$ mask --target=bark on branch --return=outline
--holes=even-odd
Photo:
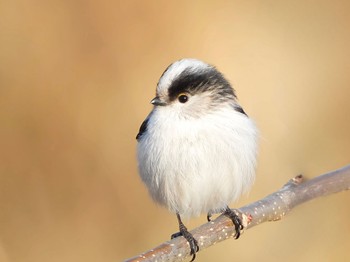
[[[239,214],[242,220],[246,230],[267,221],[274,221],[282,219],[286,214],[296,206],[313,199],[346,190],[350,189],[350,165],[344,167],[317,177],[313,179],[303,182],[302,176],[300,175],[292,179],[279,190],[269,195],[262,199],[238,209]],[[158,246],[135,257],[126,260],[126,262],[147,261],[182,261],[187,258],[191,258],[189,246],[186,240],[182,236],[163,243]],[[214,244],[232,237],[236,233],[232,225],[232,221],[225,216],[221,215],[213,221],[206,223],[191,231],[194,237],[197,239],[200,251]]]

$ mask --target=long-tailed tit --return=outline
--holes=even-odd
[[[236,231],[235,237],[238,238],[243,227],[239,217],[228,207],[229,203],[235,201],[252,186],[255,176],[256,155],[257,147],[257,129],[253,122],[238,103],[234,90],[221,73],[214,67],[196,59],[182,59],[171,64],[162,75],[157,85],[156,97],[150,102],[155,106],[141,126],[137,137],[138,143],[137,152],[139,173],[154,200],[176,214],[178,219],[180,232],[171,237],[182,236],[186,238],[190,245],[193,261],[199,248],[196,240],[181,221],[181,217],[191,217],[206,213],[209,221],[211,214],[222,212],[233,220]]]

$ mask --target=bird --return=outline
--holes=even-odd
[[[258,137],[258,130],[255,123],[247,114],[239,104],[235,91],[229,82],[215,66],[194,58],[185,58],[174,62],[168,66],[159,79],[156,89],[156,97],[150,101],[154,107],[142,124],[136,137],[137,141],[137,156],[139,175],[148,189],[150,195],[155,202],[169,209],[172,213],[176,214],[179,226],[179,232],[172,235],[171,238],[182,236],[188,241],[191,251],[192,261],[196,258],[196,254],[199,250],[198,242],[188,230],[181,220],[206,214],[209,222],[212,214],[222,213],[231,219],[235,227],[236,233],[234,237],[238,238],[243,227],[242,223],[235,211],[229,208],[229,204],[238,200],[242,194],[250,190],[255,179]]]

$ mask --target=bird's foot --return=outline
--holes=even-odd
[[[181,236],[182,236],[188,241],[190,248],[190,253],[192,256],[191,262],[195,260],[196,256],[196,254],[199,250],[198,242],[197,241],[193,236],[187,229],[186,227],[182,222],[179,215],[178,216],[179,224],[179,228],[180,232],[174,233],[171,237],[171,239]]]
[[[187,231],[187,228],[184,232],[184,230],[173,234],[171,235],[171,239],[181,236],[182,236],[188,241],[190,248],[191,252],[190,253],[192,256],[191,262],[195,260],[196,256],[196,254],[199,250],[199,247],[197,241],[190,232]]]
[[[239,238],[241,234],[241,230],[245,229],[244,228],[244,227],[241,220],[234,210],[233,210],[228,207],[227,207],[223,213],[226,216],[231,219],[235,227],[236,234],[235,232],[234,238],[237,239]]]

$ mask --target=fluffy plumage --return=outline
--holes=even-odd
[[[236,200],[251,187],[255,177],[256,152],[257,148],[256,138],[257,130],[252,120],[246,115],[241,106],[237,102],[235,92],[221,73],[216,68],[201,61],[193,59],[184,59],[171,64],[162,75],[157,86],[157,97],[153,100],[154,108],[142,125],[137,136],[138,142],[137,152],[139,172],[143,181],[147,186],[152,197],[156,202],[166,207],[171,211],[185,217],[197,216],[203,213],[213,213],[222,211],[232,202]],[[186,102],[179,102],[180,95],[186,95]]]

